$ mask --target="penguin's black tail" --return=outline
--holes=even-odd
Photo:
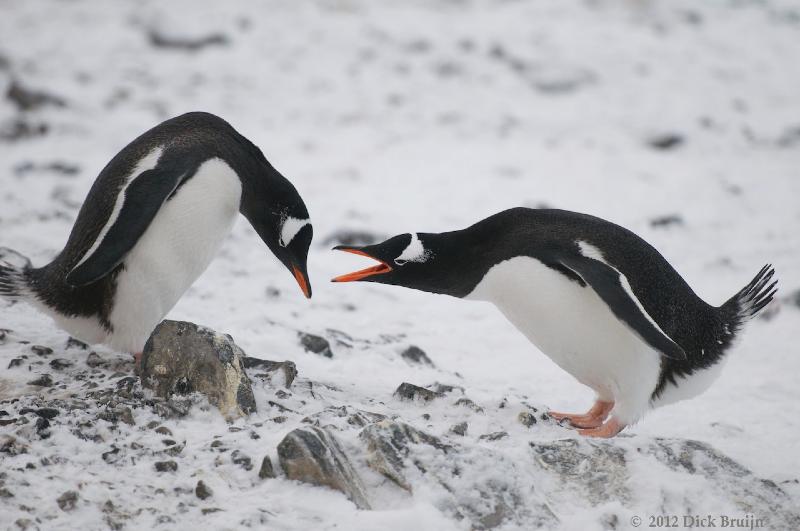
[[[30,260],[18,253],[10,249],[0,247],[0,297],[12,300],[18,300],[26,297],[29,291],[27,279],[27,273],[31,266]]]
[[[728,319],[733,332],[737,331],[748,321],[772,301],[777,291],[777,280],[772,281],[775,271],[771,264],[766,264],[748,284],[725,303],[721,309]]]

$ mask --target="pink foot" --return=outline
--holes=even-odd
[[[621,424],[616,418],[612,417],[606,422],[598,427],[590,429],[583,429],[579,430],[579,434],[586,437],[607,438],[611,438],[615,436],[625,428],[625,425]]]
[[[614,406],[614,402],[607,402],[598,400],[586,414],[573,414],[550,411],[548,414],[557,421],[568,420],[572,426],[580,428],[595,428],[601,426]]]

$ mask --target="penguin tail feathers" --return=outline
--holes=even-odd
[[[772,281],[775,271],[771,264],[766,264],[750,282],[722,306],[723,311],[730,316],[736,329],[752,318],[772,301],[777,291],[777,280]]]
[[[29,293],[28,282],[28,272],[32,266],[30,260],[18,253],[10,249],[0,247],[0,297],[12,300],[16,300],[24,298]]]

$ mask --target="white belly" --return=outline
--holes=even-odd
[[[646,344],[615,316],[599,296],[589,287],[583,287],[535,259],[527,257],[516,257],[493,267],[467,298],[490,301],[533,343],[563,369],[594,390],[600,399],[616,401],[615,415],[626,423],[635,422],[648,407],[650,396],[656,385],[660,370],[660,355]]]
[[[241,194],[241,186],[238,175],[221,159],[212,159],[202,164],[195,175],[179,189],[174,197],[163,205],[145,232],[124,261],[125,270],[119,274],[114,306],[109,319],[115,329],[107,341],[115,349],[133,352],[140,352],[151,332],[210,263],[232,226],[239,209]]]

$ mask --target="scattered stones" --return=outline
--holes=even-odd
[[[101,366],[107,365],[108,362],[102,358],[95,352],[90,352],[86,359],[86,365],[91,368],[95,368]]]
[[[435,383],[427,387],[434,389],[432,391],[443,394],[451,393],[457,391],[463,394],[466,390],[461,386],[448,384],[444,384],[439,382],[435,382]]]
[[[201,500],[205,500],[213,495],[213,491],[201,480],[198,480],[194,491],[196,496]]]
[[[262,461],[261,467],[260,467],[258,475],[261,479],[275,478],[276,476],[271,460],[269,456],[265,456]]]
[[[479,440],[494,441],[500,440],[504,438],[508,437],[508,433],[504,431],[498,431],[500,432],[495,432],[482,435],[479,438]]]
[[[71,511],[76,508],[77,502],[79,497],[77,492],[69,490],[65,492],[60,496],[57,499],[58,506],[64,511],[67,512]]]
[[[172,460],[166,461],[160,461],[155,463],[154,467],[157,472],[174,472],[178,470],[178,464]]]
[[[32,345],[30,348],[32,352],[39,356],[43,356],[42,357],[50,355],[53,353],[53,349],[51,348],[39,345]]]
[[[179,37],[167,35],[156,29],[151,29],[148,33],[148,37],[150,42],[154,47],[175,50],[191,52],[197,52],[207,47],[216,46],[224,46],[229,44],[229,39],[223,34],[215,33],[199,37]]]
[[[681,215],[677,214],[671,214],[657,217],[651,219],[649,223],[651,227],[656,228],[667,228],[673,226],[680,226],[684,225],[684,221]]]
[[[253,469],[252,459],[250,457],[238,450],[234,450],[231,454],[231,461],[236,464],[248,471]]]
[[[17,118],[0,124],[0,141],[12,142],[34,138],[46,135],[49,131],[49,126],[43,122],[35,123],[23,118]]]
[[[310,352],[321,355],[328,358],[333,358],[333,353],[330,344],[327,339],[320,336],[302,332],[298,332],[298,336],[301,344],[306,352]]]
[[[525,411],[518,413],[517,419],[520,423],[527,427],[531,427],[537,423],[537,419],[532,413]]]
[[[278,455],[280,464],[287,478],[301,481],[316,485],[329,487],[341,491],[361,509],[370,509],[370,504],[365,493],[365,487],[335,437],[325,429],[312,427],[308,428],[298,428],[287,434],[278,446]]]
[[[259,359],[247,356],[243,360],[244,369],[257,369],[265,371],[263,374],[257,373],[252,376],[258,377],[266,377],[269,381],[275,385],[281,385],[286,388],[290,388],[298,373],[295,363],[290,361],[277,362],[273,361]]]
[[[154,390],[157,396],[164,398],[196,392],[206,396],[226,417],[230,418],[256,411],[256,405],[250,381],[244,369],[243,361],[245,354],[229,337],[192,323],[164,320],[155,330],[146,343],[141,361],[141,377],[143,385]]]
[[[434,364],[424,351],[418,347],[412,345],[407,348],[401,352],[401,357],[407,361],[414,364],[419,364],[426,365],[430,367],[434,367]]]
[[[664,133],[651,137],[646,143],[653,149],[665,151],[674,149],[679,147],[685,143],[685,137],[678,133]]]
[[[461,422],[454,425],[450,427],[449,432],[461,436],[465,436],[467,432],[468,428],[468,422]]]
[[[444,393],[431,391],[431,390],[405,382],[402,382],[394,393],[394,396],[402,400],[418,400],[428,402],[440,397],[444,396]]]
[[[37,378],[26,383],[30,385],[42,387],[51,387],[54,383],[52,377],[48,374],[44,374]]]

